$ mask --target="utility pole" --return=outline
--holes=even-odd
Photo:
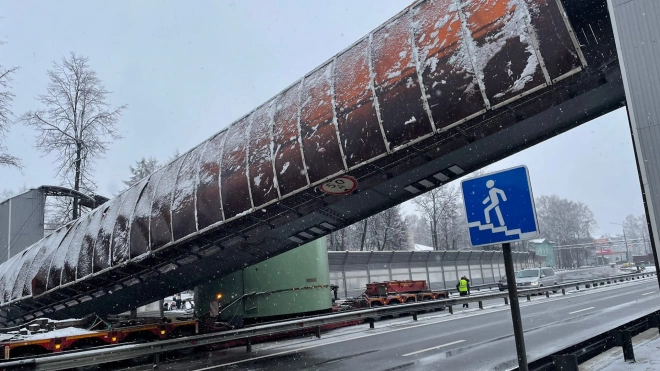
[[[624,228],[623,232],[624,242],[626,250],[626,262],[629,263],[630,263],[630,257],[629,250],[626,237],[625,230]]]

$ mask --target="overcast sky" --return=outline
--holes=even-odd
[[[296,80],[388,19],[409,4],[411,0],[309,1],[131,1],[20,1],[0,0],[0,39],[8,43],[0,48],[0,65],[21,67],[14,77],[14,112],[17,116],[38,106],[34,98],[45,92],[46,70],[70,51],[89,57],[90,64],[112,94],[109,99],[112,105],[129,104],[118,125],[124,139],[112,144],[105,158],[97,162],[96,178],[100,194],[112,196],[122,188],[121,180],[129,177],[128,167],[144,155],[166,160],[176,149],[184,152],[273,96]],[[529,166],[535,195],[556,195],[585,203],[592,209],[599,224],[597,233],[620,234],[620,227],[609,223],[622,221],[626,215],[644,213],[625,110],[619,110],[508,158],[488,168],[495,170],[523,164]],[[24,170],[0,168],[0,190],[58,184],[51,157],[44,157],[34,149],[34,131],[14,125],[6,143],[11,152],[23,160]],[[415,210],[407,205],[406,212]]]

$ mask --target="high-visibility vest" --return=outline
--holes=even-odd
[[[459,285],[459,292],[467,292],[468,290],[468,281],[464,279],[461,279]]]

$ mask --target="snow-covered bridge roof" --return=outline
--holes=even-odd
[[[122,311],[263,259],[375,213],[486,164],[578,124],[594,116],[618,107],[624,92],[603,77],[608,68],[585,73],[586,60],[556,1],[538,0],[429,0],[417,2],[259,107],[112,200],[42,240],[0,266],[0,317],[20,320],[52,312],[51,317]],[[360,182],[356,192],[346,196],[324,195],[315,187],[346,172]],[[604,37],[590,48],[602,48],[612,54],[613,47]],[[599,63],[608,57],[600,50],[591,57]],[[574,105],[558,107],[565,101],[578,99]],[[603,86],[608,88],[600,96],[593,93]],[[612,30],[601,24],[603,36]]]

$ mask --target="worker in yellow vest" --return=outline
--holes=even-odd
[[[460,296],[469,296],[470,292],[469,279],[465,276],[463,276],[458,283],[457,286],[458,291]],[[469,308],[469,304],[465,303],[463,305],[464,308]]]

